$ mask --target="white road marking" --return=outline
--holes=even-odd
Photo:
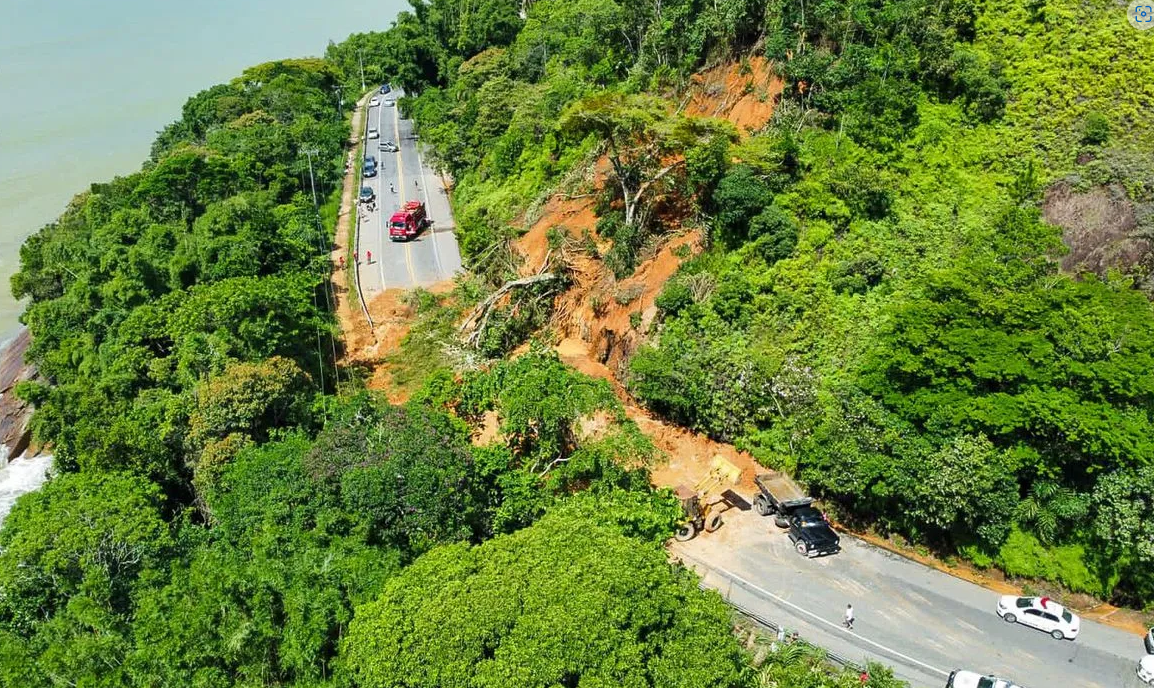
[[[405,201],[405,187],[403,173],[403,160],[400,153],[399,116],[396,106],[391,108],[393,114],[394,124],[394,132],[395,138],[394,142],[397,146],[397,167],[398,187],[400,204],[403,208]],[[411,283],[413,287],[417,287],[417,282],[412,262],[410,246],[411,241],[407,240],[402,243],[404,244],[405,257]]]
[[[853,637],[861,641],[908,662],[945,677],[949,676],[949,672],[927,664],[863,636],[849,629],[845,629],[842,624],[832,622],[816,614],[793,603],[788,600],[753,583],[721,567],[712,567],[725,576],[747,587],[773,599],[808,617],[837,631]]]
[[[419,149],[419,144],[413,143],[417,154],[418,165],[423,193],[425,200],[426,213],[431,213],[431,206],[428,196],[428,188],[427,181],[424,174],[424,166],[421,160]],[[439,279],[444,279],[446,276],[439,255],[434,227],[429,232],[429,239],[432,243],[435,262],[437,267],[437,274]]]
[[[385,212],[385,207],[383,195],[384,182],[383,175],[379,174],[381,178],[380,185],[380,194],[378,198],[378,209],[379,229],[382,240],[380,251],[382,255],[378,258],[378,267],[381,283],[381,290],[385,291],[387,287],[384,268],[384,261],[380,259],[383,258],[384,250],[384,240],[386,227]],[[383,130],[382,115],[383,106],[378,106],[378,134]]]

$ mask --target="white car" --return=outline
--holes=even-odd
[[[1154,686],[1154,655],[1146,655],[1138,662],[1137,673],[1138,678],[1147,684]]]
[[[385,106],[390,107],[395,106],[395,100],[393,99],[387,99],[383,102]]]
[[[981,675],[975,672],[964,670],[956,670],[951,672],[947,681],[946,688],[1022,688],[1017,683],[990,675]]]
[[[380,100],[376,97],[372,97],[370,100],[370,106],[376,106],[380,104]]]
[[[379,134],[377,128],[369,128],[367,135],[369,139],[375,139],[379,138]]]
[[[1008,623],[1020,623],[1047,632],[1056,639],[1075,640],[1081,627],[1079,617],[1048,597],[1022,597],[1007,595],[1000,597],[995,612]]]

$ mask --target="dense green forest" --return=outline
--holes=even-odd
[[[626,384],[637,398],[664,417],[750,450],[764,464],[797,472],[842,515],[1019,575],[1047,578],[1075,589],[1138,604],[1153,594],[1154,318],[1148,299],[1150,255],[1094,273],[1062,268],[1062,230],[1041,220],[1046,190],[1060,182],[1077,193],[1109,188],[1132,213],[1139,237],[1154,216],[1154,101],[1150,42],[1117,27],[1113,2],[826,0],[819,2],[572,0],[415,0],[387,31],[352,36],[319,59],[269,62],[191,98],[137,173],[94,185],[23,246],[12,291],[29,299],[30,356],[44,378],[19,389],[36,406],[33,433],[56,452],[56,474],[41,491],[22,497],[0,530],[0,686],[751,686],[847,688],[861,683],[799,647],[755,659],[733,636],[730,611],[660,549],[681,516],[675,498],[650,488],[647,469],[659,456],[606,384],[569,369],[539,341],[514,360],[501,359],[545,322],[540,305],[501,311],[480,346],[488,363],[456,371],[433,340],[453,330],[436,297],[418,296],[426,316],[407,345],[426,347],[418,393],[397,407],[363,390],[355,372],[339,367],[328,254],[359,74],[400,85],[434,162],[454,177],[459,243],[474,274],[453,295],[461,308],[515,273],[508,248],[525,216],[570,175],[606,157],[611,176],[598,201],[598,232],[613,247],[594,256],[619,278],[632,274],[646,246],[677,225],[702,228],[708,245],[661,292],[659,333],[633,356]],[[770,124],[753,134],[675,112],[692,73],[710,63],[764,54],[787,85]],[[495,412],[499,439],[473,447],[472,429]],[[598,413],[609,420],[603,432],[583,434],[579,420]],[[883,667],[873,667],[870,687],[898,686]]]
[[[673,227],[697,226],[707,234],[707,251],[687,262],[659,296],[660,328],[632,358],[626,383],[637,398],[664,417],[751,451],[764,465],[789,469],[836,506],[842,518],[1019,575],[1143,607],[1153,594],[1154,393],[1149,231],[1154,227],[1154,88],[1131,81],[1132,68],[1147,73],[1154,46],[1126,27],[1113,2],[914,2],[624,3],[590,0],[577,3],[537,2],[516,33],[509,16],[435,2],[401,18],[393,32],[356,36],[329,54],[347,69],[354,46],[378,54],[382,70],[420,94],[404,103],[457,185],[454,200],[462,248],[478,273],[497,285],[510,274],[509,262],[494,259],[551,191],[573,183],[570,173],[605,155],[611,169],[597,204],[597,232],[613,246],[586,249],[619,278],[632,274],[642,249]],[[693,70],[717,60],[767,56],[786,85],[771,122],[748,137],[721,122],[684,117],[675,108]],[[1077,200],[1112,199],[1081,211],[1123,226],[1128,249],[1116,249],[1117,236],[1068,233],[1042,219],[1055,189]],[[485,353],[508,351],[543,319],[528,308],[511,308]],[[1118,260],[1070,262],[1095,250]],[[679,156],[685,164],[662,176]]]

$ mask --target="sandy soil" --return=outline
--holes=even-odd
[[[733,123],[741,134],[745,135],[763,128],[769,121],[778,99],[784,88],[784,82],[773,72],[771,64],[761,56],[749,58],[748,63],[733,63],[723,64],[695,75],[692,79],[688,102],[684,113],[691,115],[723,118]]]

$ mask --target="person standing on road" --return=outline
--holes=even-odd
[[[355,252],[353,254],[354,259],[354,263],[359,265],[359,261],[358,254],[359,253]]]
[[[368,264],[372,264],[372,256],[371,251],[367,251],[367,260]]]
[[[844,616],[844,624],[847,629],[853,629],[854,617],[854,612],[852,604],[848,604]]]
[[[395,190],[394,185],[392,181],[390,181],[389,185],[390,191],[391,193],[395,193]]]

